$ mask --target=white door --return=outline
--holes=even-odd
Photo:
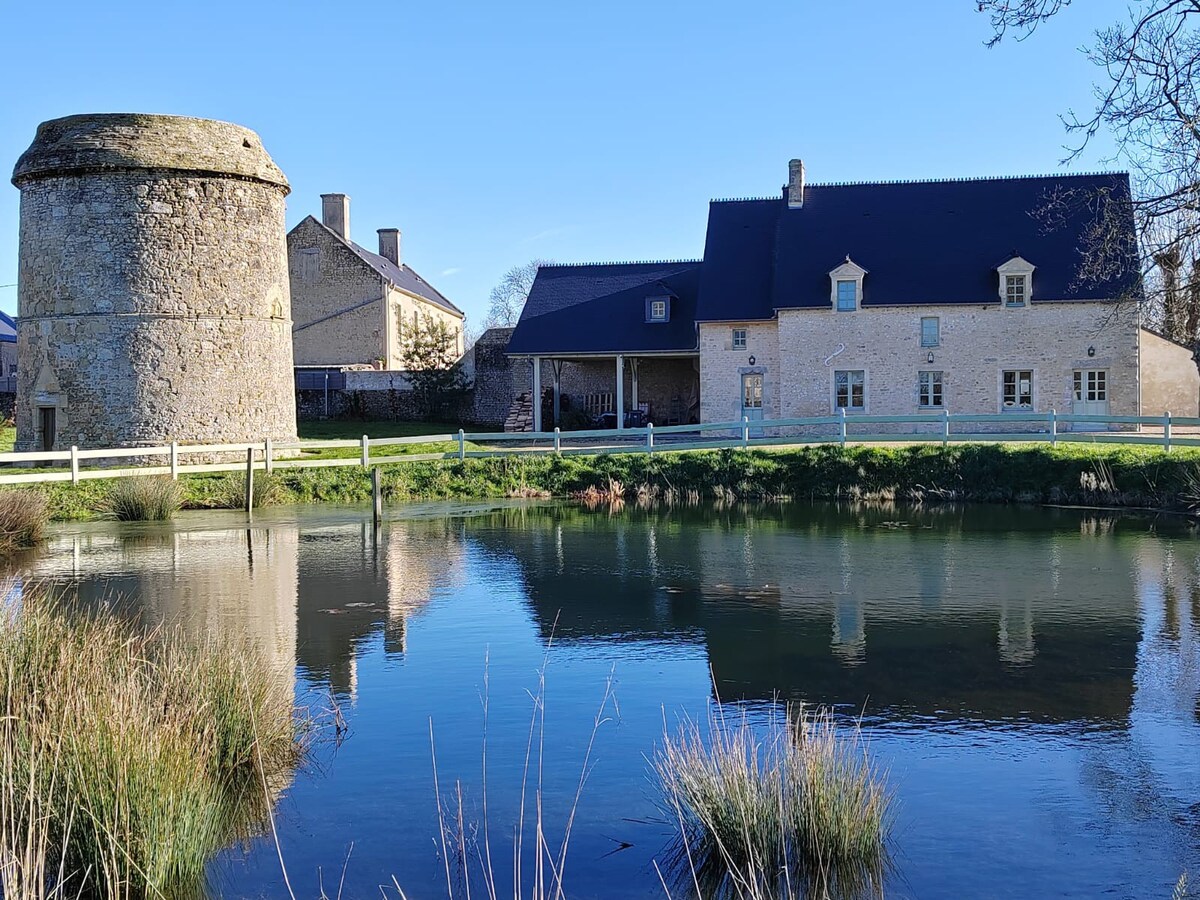
[[[763,420],[763,374],[752,373],[742,375],[742,416],[752,421]]]
[[[1075,370],[1074,375],[1072,413],[1079,415],[1107,416],[1109,412],[1107,374],[1106,370]],[[1075,425],[1075,430],[1105,430],[1107,426],[1103,423],[1080,423]]]

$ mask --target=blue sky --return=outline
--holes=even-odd
[[[1072,7],[1028,41],[985,50],[988,25],[971,0],[731,2],[424,2],[388,3],[232,0],[33,4],[0,2],[0,286],[16,282],[18,193],[6,178],[41,120],[79,112],[144,111],[226,119],[254,128],[289,178],[288,226],[319,210],[321,192],[344,192],[352,197],[352,238],[374,250],[376,228],[402,228],[404,259],[479,322],[489,291],[507,269],[537,256],[563,262],[699,257],[709,198],[774,195],[785,180],[788,158],[803,157],[810,181],[912,179],[1056,171],[1066,137],[1057,116],[1068,108],[1088,109],[1094,71],[1077,51],[1093,27],[1120,19],[1123,3],[1098,0]],[[1074,169],[1100,168],[1109,147],[1098,143]],[[0,309],[16,311],[16,287],[0,287]]]

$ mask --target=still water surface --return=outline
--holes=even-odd
[[[345,864],[344,898],[378,896],[394,875],[410,898],[445,896],[429,743],[432,721],[442,791],[462,780],[466,819],[479,820],[483,695],[488,695],[489,811],[498,881],[511,884],[511,842],[537,670],[548,657],[544,802],[551,835],[561,831],[608,678],[616,701],[599,733],[568,856],[566,879],[571,897],[663,897],[652,860],[664,858],[671,831],[659,812],[646,761],[664,731],[684,715],[702,718],[710,700],[741,701],[762,717],[774,697],[826,704],[862,718],[875,758],[889,770],[899,803],[888,897],[1168,897],[1181,870],[1200,874],[1200,542],[1182,522],[1066,510],[849,508],[807,506],[608,513],[554,505],[408,506],[375,534],[360,510],[290,508],[260,512],[249,525],[237,514],[187,514],[168,526],[79,525],[60,528],[27,571],[95,601],[123,597],[151,618],[178,622],[196,635],[249,634],[304,703],[324,707],[333,695],[351,731],[340,747],[324,739],[282,800],[277,825],[296,896],[334,895]],[[211,866],[214,897],[286,897],[274,844],[267,838],[227,852]]]

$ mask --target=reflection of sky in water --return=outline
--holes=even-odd
[[[753,716],[776,694],[862,712],[874,752],[896,782],[900,803],[892,897],[1162,896],[1185,867],[1200,872],[1200,547],[1178,523],[1090,517],[1076,511],[847,509],[698,510],[612,515],[569,508],[498,505],[410,508],[376,536],[357,510],[266,510],[249,527],[234,514],[185,515],[172,526],[81,525],[61,528],[29,570],[98,602],[124,595],[150,620],[171,619],[196,634],[248,633],[261,643],[278,671],[310,703],[333,691],[353,731],[341,748],[319,745],[312,772],[298,777],[280,808],[281,840],[297,892],[316,896],[319,866],[328,892],[353,841],[345,896],[372,896],[395,875],[411,896],[435,896],[444,878],[438,857],[428,729],[433,720],[443,789],[463,779],[468,820],[478,816],[485,658],[489,690],[488,751],[494,861],[505,885],[536,669],[549,649],[545,794],[552,835],[562,825],[606,678],[614,677],[617,707],[598,737],[596,765],[582,800],[566,875],[572,897],[662,897],[651,863],[666,839],[644,761],[664,728],[683,714],[701,716],[710,697],[750,701]],[[229,896],[284,895],[272,846],[261,840],[214,865],[216,891]]]

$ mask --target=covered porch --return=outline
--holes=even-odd
[[[580,421],[578,410],[592,416],[595,425],[619,429],[652,423],[657,425],[686,424],[699,421],[699,354],[694,352],[641,352],[641,353],[534,355],[528,357],[532,398],[533,431],[540,432]],[[548,409],[543,409],[542,399],[549,392]],[[567,417],[568,406],[574,415]]]

